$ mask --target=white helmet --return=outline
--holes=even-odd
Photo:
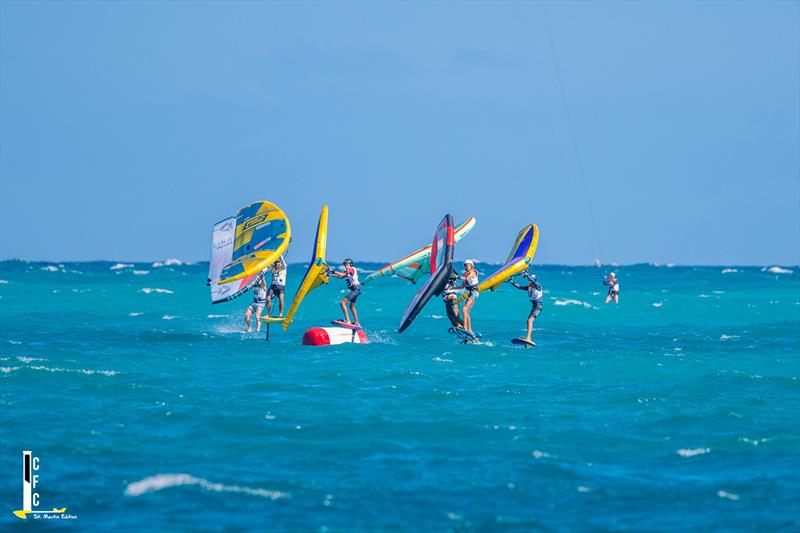
[[[616,276],[615,272],[612,272],[608,275],[611,277],[616,277]]]
[[[468,264],[474,267],[474,263],[471,259],[467,259],[464,261],[464,265],[466,265]]]

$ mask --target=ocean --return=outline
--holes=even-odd
[[[620,305],[604,304],[603,268],[548,265],[534,268],[545,289],[545,304],[534,330],[535,349],[515,348],[508,340],[523,335],[529,307],[526,294],[508,286],[481,295],[473,310],[473,324],[483,343],[463,346],[450,333],[441,299],[432,300],[406,332],[396,333],[401,314],[416,288],[398,279],[380,279],[366,286],[357,306],[370,344],[309,347],[299,345],[304,330],[340,318],[341,279],[317,289],[305,300],[289,332],[273,326],[269,335],[242,332],[242,316],[252,297],[211,306],[206,283],[207,263],[62,263],[0,262],[0,496],[2,529],[23,525],[12,513],[23,506],[22,451],[37,457],[34,488],[41,509],[68,508],[61,517],[29,516],[26,520],[79,530],[463,531],[799,531],[800,521],[800,268],[619,266]],[[305,266],[290,265],[287,306]],[[381,266],[355,262],[365,272]],[[478,264],[484,276],[495,267]]]

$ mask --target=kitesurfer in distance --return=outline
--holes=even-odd
[[[464,261],[464,273],[462,277],[456,273],[457,278],[463,280],[462,288],[467,291],[468,297],[462,309],[463,317],[463,327],[470,333],[474,334],[471,325],[471,320],[470,313],[475,301],[479,297],[478,280],[478,274],[475,268],[472,260],[468,259]]]
[[[540,313],[543,307],[543,290],[542,286],[537,280],[535,275],[529,274],[527,271],[522,274],[530,282],[526,285],[521,285],[517,283],[512,279],[508,280],[510,284],[518,289],[527,291],[529,299],[531,303],[531,309],[527,321],[527,328],[525,341],[532,344],[532,330],[534,322]]]
[[[459,276],[453,272],[451,272],[449,279],[442,293],[442,297],[445,305],[447,315],[453,327],[460,328],[464,328],[464,322],[459,316],[458,294],[461,290],[458,285]]]
[[[245,313],[244,319],[247,327],[247,332],[252,332],[251,321],[251,317],[255,312],[255,318],[257,331],[260,331],[261,325],[260,318],[266,302],[266,295],[267,293],[266,284],[263,273],[260,276],[259,280],[253,288],[253,303],[248,308]]]
[[[345,270],[342,273],[332,269],[328,269],[328,274],[334,277],[344,279],[349,292],[340,302],[341,309],[344,315],[344,321],[349,324],[360,325],[356,308],[356,302],[361,293],[361,286],[359,280],[357,271],[351,259],[345,259],[342,264]],[[350,321],[350,317],[348,311],[348,302],[349,308],[353,315],[353,322]]]
[[[607,305],[612,299],[616,305],[619,303],[619,283],[616,276],[615,272],[612,272],[604,279],[603,284],[609,287],[609,289],[605,301]]]
[[[287,266],[283,259],[281,258],[272,264],[271,273],[272,271],[272,281],[266,296],[266,302],[267,316],[271,316],[272,301],[276,297],[278,298],[279,308],[279,317],[282,318],[284,314],[284,296],[287,271]]]

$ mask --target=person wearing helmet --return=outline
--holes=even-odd
[[[345,259],[342,264],[345,270],[342,273],[332,269],[328,269],[328,274],[336,278],[344,279],[349,292],[339,303],[344,314],[345,322],[349,324],[360,325],[356,308],[356,302],[361,293],[361,288],[357,271],[351,259]],[[348,313],[348,302],[353,315],[353,322],[350,321],[350,317]]]
[[[470,313],[475,301],[479,296],[479,291],[478,287],[479,283],[477,271],[472,260],[468,259],[464,261],[464,272],[463,276],[456,273],[456,277],[464,281],[462,288],[467,292],[468,297],[462,309],[463,317],[463,327],[469,332],[474,334],[471,325],[471,318]]]
[[[267,293],[266,302],[267,316],[271,316],[271,310],[272,300],[277,296],[279,303],[279,317],[283,318],[284,310],[284,296],[287,271],[287,266],[282,257],[272,265],[271,271],[272,273],[272,282]]]
[[[453,327],[460,328],[458,327],[464,328],[464,321],[460,318],[459,313],[458,294],[463,289],[460,289],[457,283],[459,279],[457,274],[452,271],[449,278],[442,293],[442,297],[445,305],[447,315]]]
[[[527,321],[527,332],[524,338],[527,342],[532,343],[531,339],[533,324],[543,307],[543,290],[542,286],[537,280],[535,275],[530,274],[526,271],[522,275],[529,281],[529,285],[520,285],[513,280],[509,278],[508,282],[513,286],[521,290],[526,290],[532,306]]]
[[[261,273],[258,280],[253,288],[253,303],[247,308],[244,318],[248,333],[252,331],[251,322],[251,317],[255,312],[255,318],[257,331],[260,331],[261,325],[260,318],[266,302],[266,284],[263,273]]]
[[[612,272],[604,279],[603,284],[609,287],[608,293],[606,297],[605,302],[607,305],[612,299],[617,305],[619,302],[619,283],[616,276],[615,272]]]

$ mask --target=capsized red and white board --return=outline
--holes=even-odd
[[[368,344],[367,337],[363,329],[350,329],[339,327],[312,327],[303,334],[302,341],[303,345],[315,346],[334,345],[349,343]]]

